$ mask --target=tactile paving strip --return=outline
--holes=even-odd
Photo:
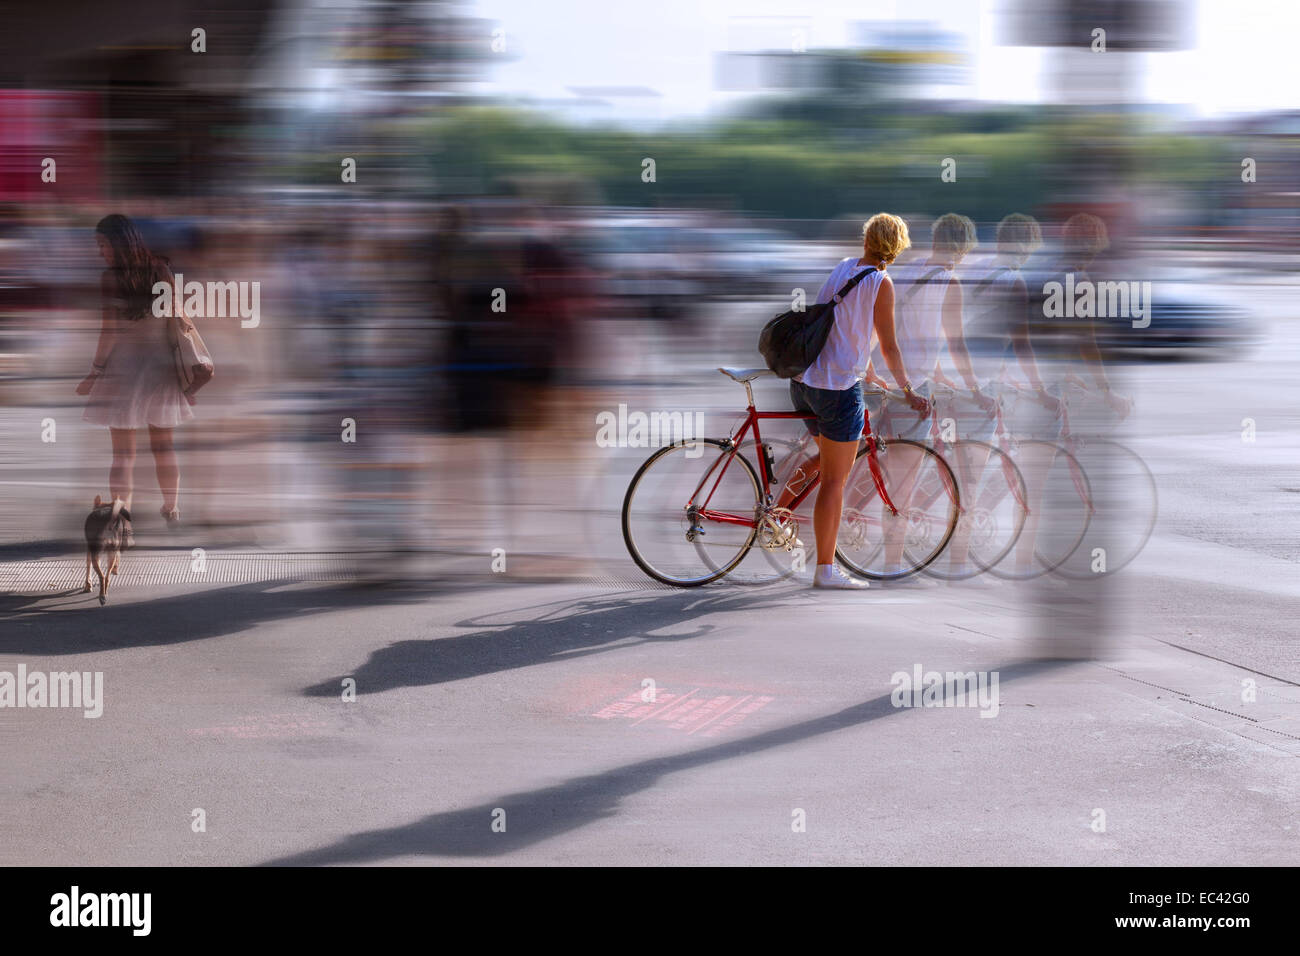
[[[384,558],[374,553],[240,552],[206,552],[204,571],[195,571],[190,551],[158,551],[134,550],[124,557],[112,586],[160,586],[195,583],[214,584],[239,584],[278,581],[343,583],[384,576]],[[627,574],[589,574],[547,570],[545,562],[516,574],[484,575],[481,556],[475,556],[472,566],[458,556],[428,554],[438,567],[428,569],[430,578],[450,577],[512,582],[545,581],[579,583],[602,589],[629,589],[676,590],[634,571]],[[85,580],[84,554],[79,556],[0,561],[0,593],[31,593],[82,588]],[[395,577],[405,573],[395,568]]]
[[[151,586],[190,583],[244,583],[279,580],[344,582],[356,579],[360,563],[356,556],[347,554],[248,553],[206,553],[202,572],[194,570],[194,560],[189,552],[132,553],[123,558],[114,585]],[[82,587],[85,577],[85,558],[49,558],[19,561],[0,562],[0,591],[27,592]]]

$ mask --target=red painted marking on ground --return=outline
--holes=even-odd
[[[657,719],[672,719],[664,717],[668,712],[679,708],[688,699],[698,692],[699,687],[684,695],[661,694],[656,692],[654,701],[651,705],[652,707],[667,700],[663,707],[646,713],[635,720],[634,723],[638,724],[653,717]]]
[[[773,702],[777,698],[769,696],[759,696],[752,699],[747,703],[739,707],[719,722],[710,727],[704,732],[704,736],[715,736],[732,727],[736,726],[752,714]]]
[[[702,731],[704,736],[715,736],[737,726],[751,715],[775,700],[774,696],[717,692],[716,688],[697,687],[685,692],[672,692],[661,687],[656,688],[653,701],[644,700],[644,690],[638,689],[600,708],[592,716],[604,720],[627,719],[635,726],[646,722],[673,730],[685,730],[688,735]]]
[[[720,717],[733,710],[748,700],[750,695],[748,695],[730,703],[723,703],[729,700],[724,697],[716,698],[710,703],[719,705],[712,708],[713,712],[704,722],[690,729],[687,734],[693,734],[714,722]]]
[[[564,676],[556,681],[548,693],[532,702],[534,711],[550,716],[588,718],[615,702],[623,702],[627,688],[641,685],[641,681],[648,676],[645,672],[609,671]],[[725,685],[701,683],[701,678],[708,680],[710,675],[703,675],[696,669],[655,668],[654,678],[661,688],[700,688],[700,696],[729,695],[770,695],[786,701],[789,688],[787,684],[727,678]]]

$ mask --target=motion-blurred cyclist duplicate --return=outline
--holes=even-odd
[[[1017,213],[1006,216],[997,226],[997,254],[990,264],[970,277],[971,295],[967,310],[966,335],[981,371],[999,387],[1015,385],[1026,389],[1021,400],[1015,402],[1006,424],[1013,438],[1053,442],[1060,434],[1062,405],[1043,379],[1032,340],[1035,321],[1032,311],[1039,298],[1022,269],[1043,243],[1041,225],[1032,217]],[[1013,562],[1017,576],[1028,576],[1034,566],[1034,553],[1047,476],[1054,460],[1049,446],[1030,443],[1021,447],[1017,460],[1025,483],[1028,516],[1017,543]]]
[[[1088,271],[1099,255],[1109,247],[1109,237],[1105,223],[1095,215],[1080,213],[1071,217],[1063,224],[1061,258],[1052,275],[1044,277],[1064,283],[1066,275],[1072,275],[1075,288],[1093,281]],[[1097,392],[1114,414],[1122,419],[1131,411],[1131,400],[1113,391],[1106,372],[1104,360],[1096,338],[1096,318],[1081,324],[1067,342],[1068,351],[1076,353],[1081,371],[1090,375]]]
[[[960,386],[940,370],[944,349],[970,394],[969,399],[944,401],[944,410],[958,425],[957,437],[985,440],[992,434],[993,403],[980,389],[964,335],[964,289],[956,269],[978,244],[975,224],[967,217],[951,212],[933,222],[931,256],[926,260],[913,262],[893,270],[899,293],[895,328],[905,367],[919,394],[933,401],[935,383],[959,390]],[[883,423],[888,437],[927,441],[931,427],[931,418],[914,418],[906,413],[885,415],[885,397],[876,392],[867,401],[878,433]],[[948,550],[953,573],[965,573],[969,537],[969,522],[960,522]],[[985,467],[988,452],[978,445],[966,450],[961,464],[972,486]],[[868,370],[867,384],[888,387],[875,371],[884,362],[877,344]],[[886,555],[891,562],[901,561],[902,539],[889,542],[898,553]]]
[[[969,218],[949,212],[934,222],[932,229],[932,251],[928,260],[912,262],[894,269],[894,279],[899,295],[896,307],[896,336],[906,371],[918,393],[928,398],[938,369],[941,351],[946,346],[954,364],[970,390],[978,386],[966,345],[963,330],[963,290],[956,268],[977,243],[974,223]],[[907,422],[895,422],[898,433],[890,437],[925,439],[929,424],[923,419],[909,428]],[[888,383],[877,374],[884,357],[877,342],[866,378],[867,383],[887,387]],[[883,406],[882,399],[874,397],[867,402],[873,413]]]
[[[819,454],[802,465],[804,475],[820,471],[820,485],[814,508],[817,561],[813,587],[840,589],[867,588],[867,582],[851,577],[834,564],[846,482],[855,460],[867,416],[861,384],[869,362],[873,329],[879,339],[884,362],[918,414],[928,414],[929,402],[915,393],[905,371],[895,334],[893,283],[885,270],[910,244],[907,226],[900,217],[880,212],[864,224],[862,257],[847,257],[836,266],[820,290],[817,302],[827,302],[854,276],[867,269],[877,270],[857,284],[837,306],[835,320],[825,346],[813,364],[791,381],[790,394],[796,410],[818,416],[806,423],[818,444]],[[792,484],[783,490],[777,506],[786,508],[802,485]]]

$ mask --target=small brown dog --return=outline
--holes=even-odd
[[[101,498],[97,495],[91,512],[86,519],[84,527],[87,544],[86,573],[84,592],[92,591],[90,576],[92,563],[99,581],[99,603],[104,606],[109,583],[109,575],[117,575],[120,554],[131,546],[130,516],[121,498],[115,498],[112,505],[103,504]],[[105,569],[100,569],[100,554],[104,556]]]

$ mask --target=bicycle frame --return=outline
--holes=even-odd
[[[1071,453],[1067,460],[1072,482],[1087,510],[1090,517],[1095,515],[1096,509],[1086,479],[1073,455],[1074,451],[1082,444],[1081,440],[1072,434],[1069,423],[1068,399],[1064,393],[1060,399],[1063,403],[1062,416],[1062,433],[1059,447]],[[1014,456],[1016,444],[1005,424],[1003,402],[1000,396],[995,403],[995,445],[1008,456],[1001,461],[1009,489],[1028,515],[1032,511],[1018,489],[1018,485],[1007,470]],[[932,418],[930,438],[938,447],[946,447],[938,428],[937,408]],[[883,414],[888,421],[889,406],[886,401]]]
[[[1060,399],[1062,406],[1062,429],[1059,443],[1050,443],[1067,452],[1067,463],[1073,484],[1085,506],[1090,518],[1095,515],[1096,509],[1092,498],[1088,481],[1073,453],[1081,446],[1082,440],[1073,435],[1070,427],[1067,390],[1063,390]],[[1001,401],[998,402],[998,422],[996,436],[1004,450],[1010,455],[1016,443],[1004,425]]]
[[[722,523],[755,527],[758,523],[758,516],[738,515],[709,509],[708,505],[724,475],[742,446],[748,433],[752,430],[755,447],[759,450],[759,475],[765,508],[770,508],[773,502],[772,489],[775,477],[771,472],[763,446],[759,422],[763,420],[813,420],[817,416],[803,412],[761,412],[756,409],[750,384],[745,382],[748,401],[745,419],[735,433],[725,440],[723,452],[707,471],[688,501],[686,508],[694,526],[699,518]],[[864,424],[862,438],[866,443],[869,469],[878,494],[894,516],[899,514],[885,487],[877,456],[878,440],[871,430],[869,420]],[[821,482],[819,472],[794,496],[789,505],[790,511],[795,511]],[[697,503],[705,486],[720,464],[721,469],[703,501]]]
[[[1001,401],[995,407],[996,424],[995,437],[999,439],[997,447],[1006,454],[1000,461],[1000,467],[1008,489],[1021,508],[1028,514],[1030,509],[1020,489],[1020,484],[1012,470],[1014,466],[1011,460],[1009,448],[1005,447],[1007,442],[1002,439],[1005,432],[1002,420]],[[929,439],[937,452],[946,458],[950,451],[950,443],[943,440],[939,422],[939,412],[937,398],[931,413]],[[892,420],[891,398],[887,396],[882,405],[881,417],[887,429]],[[958,478],[959,484],[974,477],[965,473],[965,463],[959,459],[956,467],[963,472]],[[961,514],[966,515],[969,501],[961,501],[958,506]],[[947,389],[949,399],[956,397],[956,392],[952,389]],[[933,501],[937,494],[925,502],[926,506]]]

